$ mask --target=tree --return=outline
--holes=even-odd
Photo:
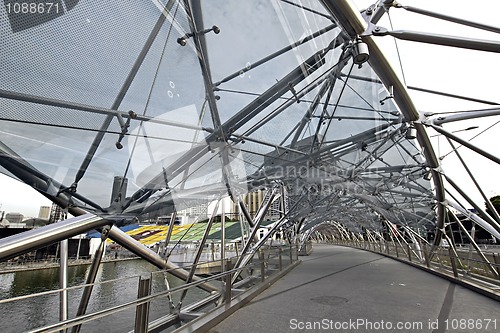
[[[500,195],[496,195],[498,196],[494,196],[489,199],[496,211],[500,214]],[[493,216],[493,212],[487,207],[486,206],[486,211],[489,215]]]

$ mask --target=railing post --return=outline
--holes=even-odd
[[[68,293],[67,289],[68,285],[68,240],[66,239],[60,242],[59,253],[60,251],[60,286],[61,290],[60,295],[60,320],[64,321],[68,319]],[[60,332],[66,332],[66,329],[65,329]]]
[[[411,249],[410,245],[408,243],[407,245],[408,257],[410,262],[412,262]]]
[[[499,267],[500,261],[498,257],[498,253],[492,253],[493,258],[495,263],[495,267],[496,271],[500,273],[500,265]],[[498,274],[498,278],[500,279],[500,274]]]
[[[281,271],[283,267],[282,264],[282,250],[281,245],[278,249],[279,259],[279,270]]]
[[[429,254],[427,250],[427,245],[425,244],[423,244],[423,249],[424,257],[427,268],[430,268],[430,265]]]
[[[451,247],[450,245],[449,252],[450,262],[452,267],[453,273],[455,278],[458,278],[458,273],[456,264],[453,252],[451,249]]]
[[[232,279],[232,275],[231,273],[227,273],[227,275],[225,277],[225,302],[228,303],[231,301],[232,295],[232,282],[231,284]],[[232,269],[232,263],[230,259],[226,259],[226,264],[225,266],[227,271],[233,270]]]
[[[144,333],[148,332],[148,326],[149,308],[150,302],[148,301],[137,305],[136,310],[135,333]],[[151,278],[144,279],[140,276],[138,287],[138,298],[142,298],[151,294]]]
[[[390,253],[389,243],[385,240],[384,241],[385,245],[387,254],[389,255]]]
[[[85,314],[87,309],[93,288],[93,284],[96,278],[98,270],[100,264],[104,253],[105,247],[105,241],[107,234],[108,229],[103,229],[103,237],[99,246],[96,250],[94,256],[92,263],[88,272],[85,284],[88,284],[83,290],[80,303],[76,315],[77,317]],[[81,328],[81,324],[72,327],[72,333],[79,333]]]
[[[260,262],[261,278],[262,283],[265,279],[265,266],[264,257],[264,253],[262,249],[259,249],[259,258]],[[291,253],[290,254],[291,256]]]

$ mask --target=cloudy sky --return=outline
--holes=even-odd
[[[470,50],[397,40],[401,61],[400,67],[394,41],[391,37],[380,37],[381,41],[396,68],[402,67],[405,76],[401,76],[408,86],[423,88],[500,103],[497,81],[500,76],[499,55],[495,53]],[[395,30],[409,30],[487,40],[500,41],[499,34],[468,27],[408,12],[403,9],[391,9],[391,21],[385,17],[378,25],[391,30],[391,22]],[[412,6],[498,27],[498,19],[496,14],[500,8],[500,2],[492,0],[476,1],[472,4],[466,1],[418,1],[406,0],[398,2],[403,5]],[[497,116],[451,123],[443,126],[447,131],[456,131],[455,134],[494,155],[500,157],[500,148],[497,143],[500,117]],[[442,158],[442,167],[446,175],[453,179],[466,193],[480,203],[484,202],[458,159],[445,139],[432,130],[429,130],[437,156]],[[498,165],[462,146],[458,150],[488,197],[500,194],[500,178],[496,176],[500,170]],[[493,106],[409,90],[411,95],[419,111],[435,113],[465,111],[491,108]],[[360,9],[366,7],[371,2],[363,1],[356,1]],[[462,131],[465,129],[478,126],[472,130]]]

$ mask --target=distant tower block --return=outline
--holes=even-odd
[[[65,210],[58,205],[54,203],[53,203],[50,211],[49,224],[61,221],[61,220],[65,220],[67,218],[67,214],[66,210]]]
[[[23,221],[24,217],[24,215],[20,213],[7,213],[5,216],[6,219],[11,223],[20,223]]]
[[[39,210],[38,218],[47,219],[49,219],[51,206],[41,206]]]
[[[128,183],[128,179],[120,176],[115,176],[114,178],[110,203],[111,206],[120,205],[125,200],[126,196],[126,192]]]

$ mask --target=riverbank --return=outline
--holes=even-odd
[[[60,266],[58,261],[41,261],[37,262],[29,262],[22,264],[14,264],[0,265],[0,274],[6,274],[15,272],[35,270],[40,270],[47,269],[56,268]],[[77,266],[90,265],[92,261],[91,259],[68,259],[68,266]],[[125,261],[136,260],[140,257],[114,258],[110,257],[106,257],[102,259],[102,263],[113,262],[120,262]]]

